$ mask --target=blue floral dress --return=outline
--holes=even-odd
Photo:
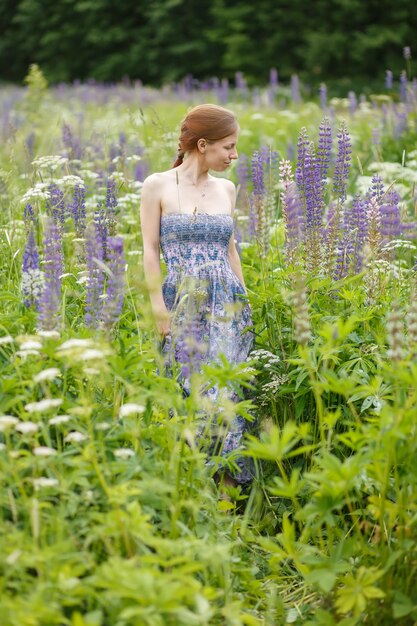
[[[222,353],[229,363],[240,363],[246,361],[253,346],[254,338],[252,330],[251,310],[243,286],[231,268],[228,254],[229,242],[233,232],[233,219],[230,215],[219,213],[199,213],[195,214],[175,213],[161,216],[160,241],[162,252],[167,269],[167,275],[163,283],[162,292],[166,307],[171,313],[171,332],[160,345],[168,375],[177,377],[185,396],[191,394],[191,373],[201,371],[202,363],[218,363]],[[224,400],[236,402],[241,400],[237,391],[231,388],[223,389],[216,384],[203,390],[202,396],[209,400],[197,425],[197,440],[209,456],[224,455],[240,448],[244,433],[252,426],[248,420],[238,414],[226,421],[220,414],[223,410],[221,406]],[[244,484],[251,481],[253,475],[251,459],[239,456],[235,461],[240,470],[232,475],[238,483]]]

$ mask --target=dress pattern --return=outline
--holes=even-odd
[[[254,340],[250,307],[243,287],[230,265],[228,253],[229,242],[233,232],[233,217],[222,213],[173,213],[161,216],[160,243],[167,270],[167,275],[162,286],[164,302],[171,315],[171,331],[161,345],[167,375],[176,375],[185,396],[190,394],[192,373],[200,371],[202,363],[218,363],[222,353],[229,363],[240,363],[246,361],[253,346]],[[225,421],[214,408],[225,400],[236,402],[241,400],[237,391],[231,388],[221,388],[216,384],[204,390],[201,396],[207,400],[197,427],[197,440],[209,456],[218,455],[224,456],[240,447],[244,433],[252,427],[251,423],[239,414]],[[240,469],[233,476],[238,483],[244,484],[250,482],[253,476],[251,458],[240,456],[234,460]]]

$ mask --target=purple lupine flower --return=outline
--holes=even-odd
[[[333,276],[334,280],[338,280],[345,277],[348,273],[354,249],[353,217],[353,212],[352,205],[347,205],[344,210],[342,221],[342,228],[340,229],[338,241],[336,245],[336,264]]]
[[[316,158],[316,175],[318,191],[318,195],[320,196],[320,200],[324,202],[324,189],[326,184],[331,157],[332,143],[332,131],[329,120],[325,117],[321,122],[319,128],[319,134]]]
[[[283,197],[283,205],[285,205],[285,216],[286,238],[285,251],[288,262],[293,262],[292,252],[297,249],[304,239],[305,229],[303,205],[296,186],[294,183],[290,183],[285,190]]]
[[[334,184],[333,188],[335,193],[338,195],[340,203],[344,202],[346,198],[346,186],[350,168],[351,160],[351,148],[350,137],[345,124],[343,122],[339,129],[337,137],[338,143],[338,151],[334,173]]]
[[[372,256],[376,256],[378,253],[381,241],[381,218],[379,201],[376,195],[369,194],[367,200],[367,209],[368,231],[368,235],[367,240],[370,247]]]
[[[25,206],[23,216],[25,227],[31,229],[35,226],[36,221],[32,205],[28,202]]]
[[[272,68],[270,69],[269,78],[269,85],[275,90],[277,89],[278,85],[278,72],[276,68]]]
[[[142,159],[142,160],[138,162],[135,166],[134,173],[134,179],[137,181],[143,182],[147,176],[149,172],[149,166],[146,160]]]
[[[412,60],[411,59],[411,49],[409,46],[405,46],[403,49],[403,56],[406,61]]]
[[[379,146],[381,143],[381,127],[380,126],[372,128],[371,133],[371,142],[373,146]]]
[[[306,167],[306,156],[309,148],[310,142],[307,132],[306,128],[304,126],[300,131],[298,138],[297,147],[297,160],[295,176],[296,183],[301,197],[305,197],[305,189]]]
[[[62,229],[65,222],[65,211],[64,194],[55,183],[51,183],[48,187],[48,189],[50,196],[47,202],[46,207],[48,215],[52,218],[57,225]]]
[[[60,318],[59,313],[61,298],[61,276],[63,272],[63,264],[62,243],[58,225],[53,219],[49,219],[46,224],[45,228],[44,243],[44,286],[39,305],[39,325],[42,330],[54,330],[58,325]]]
[[[64,124],[62,130],[62,141],[65,148],[67,152],[67,156],[71,159],[82,159],[82,150],[81,146],[79,142],[75,136],[73,130],[68,124]]]
[[[306,224],[308,228],[315,228],[320,226],[322,213],[322,201],[320,195],[320,189],[317,183],[317,172],[315,148],[313,142],[310,142],[305,153],[305,168],[304,172],[305,176],[304,183],[304,195],[306,210]]]
[[[321,83],[320,86],[319,90],[320,102],[320,106],[323,110],[327,108],[327,88],[325,83]]]
[[[264,170],[264,154],[260,151],[255,151],[252,156],[251,162],[252,168],[253,193],[257,197],[262,197],[265,193]]]
[[[106,296],[102,311],[102,324],[105,329],[109,330],[114,327],[118,320],[122,310],[124,298],[125,268],[125,261],[123,239],[121,236],[108,237],[108,267],[109,273],[107,280]]]
[[[22,266],[22,278],[21,283],[23,295],[23,301],[26,307],[34,305],[37,309],[38,307],[43,288],[43,272],[40,270],[38,249],[36,244],[33,227],[30,229],[23,255]]]
[[[95,223],[90,223],[86,229],[87,271],[87,282],[85,312],[85,323],[87,327],[94,328],[98,327],[98,323],[101,316],[101,311],[103,303],[102,298],[104,282],[103,261],[104,263],[103,242],[99,229]]]
[[[219,101],[224,104],[228,102],[229,96],[229,82],[227,78],[222,78],[221,83],[218,96],[219,96]]]
[[[236,90],[246,93],[247,89],[247,83],[245,78],[243,72],[239,71],[235,73],[235,86]]]
[[[362,263],[362,249],[367,236],[367,203],[359,194],[355,196],[350,204],[344,208],[341,231],[339,241],[337,245],[337,257],[334,278],[335,280],[343,278],[352,270],[355,274],[360,270]]]
[[[298,104],[301,102],[300,85],[298,76],[294,73],[291,77],[291,94],[292,100],[294,104]]]
[[[349,110],[352,117],[356,111],[358,107],[358,103],[356,95],[354,91],[349,91],[348,95],[349,105]]]
[[[385,86],[386,88],[391,90],[393,87],[393,72],[390,70],[386,70],[385,79]]]
[[[407,74],[405,70],[403,70],[400,75],[400,82],[399,89],[400,101],[405,102],[407,98],[407,86],[408,82],[407,78]]]
[[[107,259],[107,249],[108,229],[106,215],[105,211],[102,206],[98,206],[94,214],[94,223],[96,226],[99,235],[101,239],[102,248],[103,252],[103,259]]]
[[[74,188],[72,205],[71,203],[72,215],[77,235],[81,236],[85,228],[86,215],[85,202],[85,188],[77,184]]]
[[[381,228],[381,234],[384,239],[383,243],[400,235],[402,231],[401,214],[401,210],[399,205],[400,197],[397,191],[391,188],[384,196],[380,204]]]
[[[392,135],[393,135],[394,139],[400,139],[402,135],[403,135],[407,128],[407,124],[408,118],[406,109],[401,110],[394,106],[394,114],[395,118],[394,123]]]
[[[305,205],[306,225],[307,228],[314,228],[319,226],[321,220],[322,206],[320,195],[320,189],[318,185],[316,159],[314,144],[309,140],[306,129],[303,127],[299,133],[298,144],[298,153],[295,179],[299,194]]]
[[[371,186],[367,193],[367,199],[371,198],[375,198],[378,204],[379,204],[384,194],[384,185],[381,177],[376,173],[371,180]]]
[[[116,219],[115,210],[118,204],[117,196],[116,191],[116,181],[112,178],[107,179],[106,197],[106,201],[107,213],[106,217],[108,230],[110,234],[114,235],[116,230]]]
[[[349,251],[351,248],[349,237],[345,234],[340,237],[335,246],[335,265],[334,269],[332,273],[332,279],[336,281],[340,280],[346,277],[348,273],[349,263]]]
[[[352,203],[351,220],[350,225],[346,225],[346,231],[349,227],[354,239],[354,246],[352,254],[352,259],[353,269],[355,273],[359,272],[362,268],[363,254],[363,246],[368,237],[368,226],[367,203],[365,199],[358,193],[353,199]]]
[[[257,203],[255,200],[256,196],[252,193],[249,198],[249,235],[251,239],[255,236],[257,228],[257,222],[258,218],[257,213]]]

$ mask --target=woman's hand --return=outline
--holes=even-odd
[[[167,308],[162,310],[158,310],[154,311],[154,316],[158,334],[163,337],[167,336],[170,332],[171,328],[171,316]]]

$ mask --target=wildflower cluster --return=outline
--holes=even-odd
[[[298,153],[294,183],[290,164],[286,160],[280,163],[281,203],[286,232],[285,254],[288,264],[302,263],[307,271],[337,279],[360,272],[369,259],[384,258],[384,246],[398,237],[409,235],[415,224],[401,218],[400,195],[392,186],[386,190],[379,175],[374,175],[370,186],[364,195],[358,193],[350,200],[348,196],[348,181],[351,162],[351,142],[345,123],[341,124],[337,134],[337,146],[333,171],[333,183],[329,181],[332,147],[332,133],[329,121],[325,118],[320,125],[317,151],[305,128],[301,129],[298,142]]]

